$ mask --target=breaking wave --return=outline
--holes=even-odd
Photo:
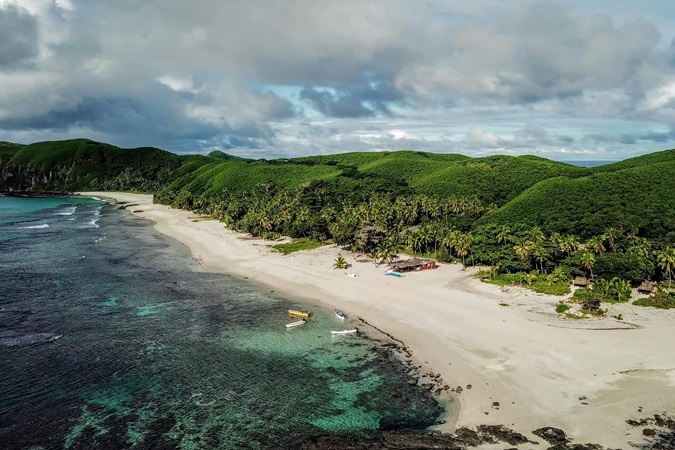
[[[7,347],[20,347],[51,342],[64,336],[62,334],[46,333],[36,333],[20,336],[0,337],[0,346]]]
[[[49,228],[49,225],[47,224],[39,224],[41,225],[36,225],[20,227],[23,229],[42,229]]]
[[[54,215],[61,216],[70,216],[74,214],[77,208],[77,206],[70,206],[72,207],[67,207],[63,210],[59,212],[54,213]]]

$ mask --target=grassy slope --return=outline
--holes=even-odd
[[[597,173],[600,172],[609,172],[636,167],[667,162],[675,162],[675,149],[656,152],[624,160],[616,163],[595,167],[593,168],[593,172]]]
[[[371,153],[361,152],[268,161],[228,161],[210,166],[209,170],[202,169],[197,173],[188,174],[175,182],[169,189],[174,191],[187,189],[197,194],[211,195],[223,189],[249,189],[257,184],[272,182],[282,187],[293,188],[314,180],[322,180],[331,184],[337,191],[404,189],[406,185],[413,191],[430,195],[454,196],[466,196],[475,195],[487,203],[503,204],[539,181],[556,176],[580,177],[589,173],[587,169],[534,157],[495,156],[484,158],[471,158],[461,155],[402,151]],[[352,174],[346,174],[352,168]]]

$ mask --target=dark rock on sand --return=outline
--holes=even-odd
[[[505,442],[511,445],[519,445],[527,443],[534,444],[538,444],[537,442],[531,441],[525,436],[502,425],[481,425],[476,428],[481,434],[490,436],[499,442]]]
[[[545,427],[533,431],[533,434],[545,440],[549,443],[555,446],[564,445],[570,442],[563,430],[552,427]]]

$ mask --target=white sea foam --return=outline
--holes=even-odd
[[[97,222],[98,218],[91,220],[84,225],[83,225],[78,228],[99,228],[99,225],[95,222]]]
[[[78,227],[81,228],[99,228],[99,226],[96,222],[99,220],[100,216],[100,208],[93,212],[93,219],[89,220],[85,225]]]
[[[42,224],[38,225],[26,226],[20,228],[27,229],[40,229],[49,228],[49,225],[47,224]]]
[[[62,211],[56,213],[53,215],[64,216],[70,216],[74,214],[77,208],[77,206],[70,206],[72,207],[67,207]]]
[[[45,333],[34,333],[36,334],[31,334],[20,336],[0,337],[0,346],[5,347],[20,347],[51,342],[61,338],[63,334]]]

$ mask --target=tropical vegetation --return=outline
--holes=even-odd
[[[453,154],[436,154],[410,151],[342,154],[268,160],[239,158],[218,151],[208,155],[177,155],[155,148],[125,149],[81,139],[26,145],[0,143],[0,191],[35,193],[92,189],[152,192],[156,202],[195,211],[222,221],[230,228],[272,240],[285,235],[301,241],[276,246],[278,251],[287,252],[314,247],[326,242],[370,255],[378,264],[390,262],[402,252],[470,266],[485,265],[492,267],[479,276],[495,284],[520,284],[545,293],[566,294],[573,276],[584,276],[594,280],[593,288],[576,294],[591,311],[598,301],[627,301],[626,291],[647,279],[666,282],[669,288],[675,275],[675,158],[673,149],[594,168],[584,168],[531,156],[474,158]]]

